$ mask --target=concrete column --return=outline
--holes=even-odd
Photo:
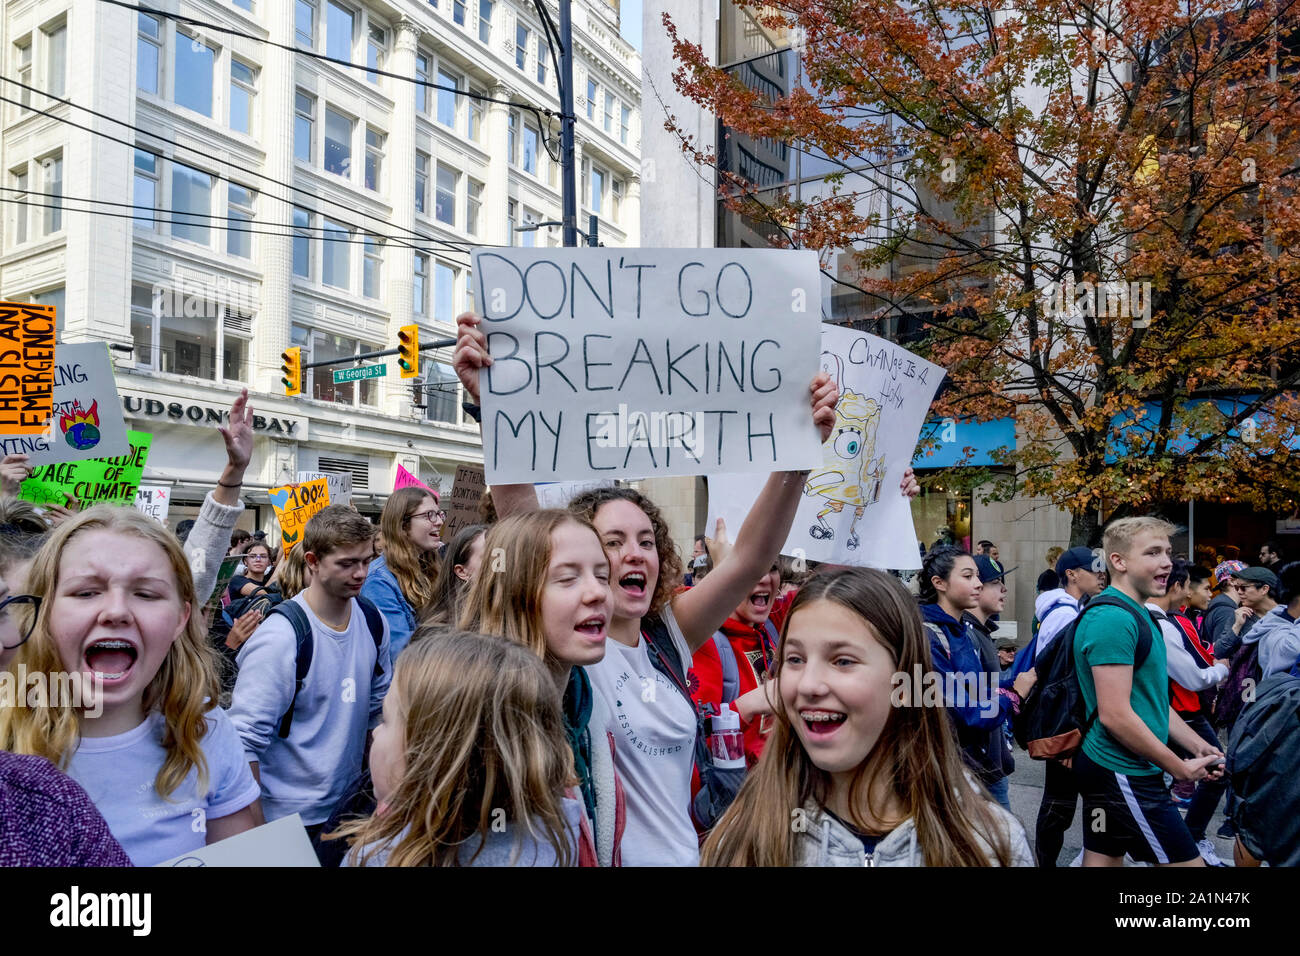
[[[627,238],[627,245],[632,246],[641,245],[640,231],[640,176],[634,172],[626,176],[626,184],[623,205],[621,226],[625,231]]]
[[[395,80],[391,84],[394,108],[389,131],[386,161],[388,165],[388,194],[393,210],[389,233],[396,236],[409,235],[415,228],[415,198],[414,169],[416,142],[416,89],[414,84]],[[396,347],[399,328],[413,321],[413,274],[415,250],[409,247],[421,243],[412,240],[409,245],[390,241],[385,248],[382,284],[390,313],[389,332],[385,347]],[[394,51],[388,70],[401,76],[414,76],[419,27],[411,20],[403,17],[397,24]],[[390,415],[403,416],[411,413],[409,382],[397,377],[385,379],[386,391],[383,406]]]
[[[508,144],[508,120],[510,108],[503,102],[492,102],[487,104],[486,129],[486,144],[490,158],[488,168],[488,180],[484,187],[483,214],[488,222],[484,235],[487,242],[505,245],[510,239],[506,225],[509,173]],[[515,91],[503,83],[493,87],[490,94],[494,100],[511,101],[515,95]]]

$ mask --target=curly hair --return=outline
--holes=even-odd
[[[569,502],[568,509],[596,526],[596,516],[601,507],[613,501],[628,501],[646,514],[652,525],[660,567],[648,614],[655,615],[669,602],[682,578],[683,566],[665,520],[659,508],[637,490],[625,487],[591,489],[578,495]]]

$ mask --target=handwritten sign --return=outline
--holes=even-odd
[[[319,867],[319,861],[313,849],[300,815],[295,813],[161,863],[159,867]]]
[[[839,564],[905,570],[921,567],[909,500],[900,491],[903,473],[913,460],[926,413],[945,372],[941,368],[884,339],[838,326],[822,325],[822,367],[836,380],[840,393],[832,435],[823,446],[823,458],[810,474],[783,554]],[[706,527],[713,528],[717,517],[722,516],[734,537],[763,487],[761,476],[726,474],[709,478],[709,515]]]
[[[142,485],[137,486],[134,505],[136,509],[165,525],[169,509],[171,490],[169,486],[155,485]]]
[[[0,434],[35,436],[45,434],[53,411],[53,372],[55,357],[56,309],[52,306],[13,302],[0,302]]]
[[[40,434],[22,434],[0,427],[0,454],[28,454],[31,467],[86,460],[90,456],[120,456],[128,453],[128,440],[110,359],[105,342],[58,345],[53,370],[52,424]]]
[[[534,488],[541,508],[565,508],[574,497],[586,491],[601,488],[614,487],[614,482],[611,478],[602,480],[576,481],[539,484]]]
[[[19,498],[37,503],[64,505],[68,496],[77,500],[84,508],[96,503],[128,505],[134,503],[137,489],[142,477],[153,437],[150,433],[132,431],[128,433],[129,449],[126,454],[109,458],[97,458],[39,466],[20,486]]]
[[[302,531],[310,517],[330,504],[328,484],[324,477],[303,483],[291,484],[268,490],[268,496],[279,521],[283,545],[287,549],[297,544],[302,538]]]
[[[324,478],[327,482],[329,493],[329,503],[339,505],[350,505],[352,500],[353,486],[353,477],[351,473],[333,473],[298,471],[298,483]]]
[[[426,491],[436,499],[440,499],[438,492],[431,488],[398,463],[394,487],[395,491],[405,487],[417,487]]]
[[[766,472],[813,467],[820,459],[817,432],[811,421],[808,388],[817,368],[820,279],[816,254],[810,251],[714,249],[482,249],[474,251],[474,268],[489,350],[495,363],[481,375],[485,472],[489,484],[577,479],[707,474],[722,471]]]
[[[482,466],[471,464],[459,464],[456,470],[449,501],[446,507],[446,520],[441,532],[442,540],[449,541],[464,527],[479,522],[479,504],[486,487]]]

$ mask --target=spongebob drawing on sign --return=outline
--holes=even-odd
[[[824,445],[823,467],[810,474],[805,485],[804,494],[823,497],[827,503],[816,515],[817,524],[811,526],[809,532],[814,539],[832,539],[835,533],[825,520],[830,513],[840,514],[847,504],[855,509],[846,544],[850,550],[860,546],[856,527],[867,506],[879,500],[882,481],[885,474],[885,455],[875,456],[876,435],[880,419],[880,404],[853,391],[844,391],[836,406],[836,420],[830,437]]]

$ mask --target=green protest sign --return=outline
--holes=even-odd
[[[67,496],[77,499],[83,507],[102,502],[116,504],[133,505],[137,486],[141,481],[153,435],[130,430],[127,434],[130,448],[127,454],[108,458],[97,458],[39,466],[20,486],[19,498],[36,503],[63,505]]]

